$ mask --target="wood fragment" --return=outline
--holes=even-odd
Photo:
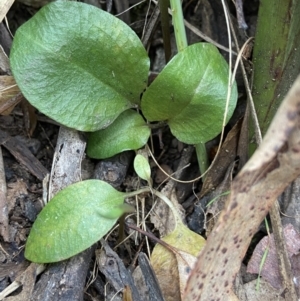
[[[278,259],[279,271],[283,281],[283,285],[286,289],[286,293],[285,296],[286,300],[293,301],[297,301],[298,299],[294,281],[293,280],[293,274],[288,254],[287,247],[285,242],[283,230],[279,210],[279,205],[277,200],[276,200],[270,211],[270,215],[272,227]]]
[[[164,301],[164,299],[160,288],[155,274],[146,255],[146,254],[141,252],[139,255],[138,259],[141,270],[148,288],[149,296],[149,300],[152,301]]]
[[[10,240],[9,237],[9,223],[8,212],[7,199],[6,195],[7,193],[6,182],[4,166],[1,145],[0,148],[0,226],[1,224],[0,230],[0,234],[4,241],[8,242]]]
[[[11,136],[6,132],[2,130],[0,130],[0,145],[2,145],[23,165],[35,176],[40,180],[42,181],[48,173],[48,171],[40,162],[30,151],[22,142],[15,138]]]
[[[2,22],[9,10],[12,5],[13,5],[14,1],[15,0],[3,0],[1,1],[0,2],[0,23]]]
[[[123,291],[127,286],[130,287],[131,292],[133,301],[140,301],[139,293],[134,283],[133,278],[130,272],[126,268],[123,262],[119,257],[109,246],[107,242],[103,239],[101,239],[101,243],[104,249],[102,250],[96,250],[96,258],[99,270],[104,274],[108,282],[113,286],[116,291]]]

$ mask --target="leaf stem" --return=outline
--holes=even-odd
[[[154,124],[147,124],[147,126],[151,129],[158,129],[162,128],[167,125],[167,122],[165,121],[160,121],[162,122],[158,122]]]
[[[181,1],[179,0],[170,0],[170,4],[172,12],[172,18],[174,29],[176,41],[178,52],[182,51],[182,50],[188,46],[185,29],[183,15]]]
[[[150,192],[155,195],[167,204],[172,211],[172,213],[173,213],[176,225],[181,222],[182,224],[181,218],[176,209],[174,205],[165,195],[158,191],[154,189],[149,187],[145,187],[140,189],[139,190],[126,193],[125,192],[125,197],[132,197],[141,194]]]
[[[204,174],[208,168],[209,166],[208,157],[206,149],[205,143],[199,143],[195,145],[196,153],[197,158],[200,171],[201,174]],[[205,175],[203,175],[203,180],[205,179]]]
[[[161,23],[163,39],[165,55],[165,60],[167,64],[170,59],[171,57],[171,41],[170,37],[169,18],[168,8],[169,4],[169,0],[159,0],[159,6],[161,14]]]

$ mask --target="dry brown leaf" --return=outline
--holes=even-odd
[[[163,294],[166,301],[177,301],[184,300],[182,297],[188,276],[196,261],[196,257],[201,249],[205,245],[205,240],[199,235],[193,232],[181,223],[178,223],[176,229],[170,234],[164,237],[162,240],[172,247],[173,251],[170,250],[161,245],[157,244],[154,249],[151,255],[151,264],[154,270]]]
[[[207,194],[210,191],[215,190],[217,186],[224,178],[230,164],[235,160],[237,151],[238,136],[239,136],[242,120],[239,120],[229,132],[227,135],[225,140],[221,147],[220,152],[218,156],[209,170],[205,178],[201,192],[200,198]]]
[[[7,56],[1,44],[0,46],[0,72],[3,74],[10,74],[9,58]],[[3,2],[0,2],[0,10],[2,13],[1,9],[1,5],[5,2],[1,1]]]
[[[258,281],[254,280],[245,284],[244,287],[246,298],[241,298],[240,301],[250,301],[248,300],[255,301],[262,301],[260,300],[267,301],[275,301],[273,300],[280,301],[284,301],[285,299],[281,297],[282,291],[278,290],[275,289],[262,279],[260,281],[259,289],[256,288],[257,282]]]
[[[234,180],[228,202],[207,242],[207,244],[200,255],[186,287],[185,301],[214,300],[224,301],[231,300],[232,287],[235,277],[239,270],[241,263],[253,236],[274,202],[287,186],[291,182],[300,175],[300,78],[299,76],[279,109],[262,143],[249,161]]]
[[[183,296],[185,287],[188,280],[188,278],[197,260],[197,257],[189,253],[178,250],[179,251],[175,253],[179,279],[179,286],[180,290],[181,300],[183,300]]]
[[[10,212],[14,209],[17,199],[22,195],[27,195],[28,193],[27,186],[25,182],[21,180],[18,179],[16,182],[8,184],[7,197],[8,208],[8,212]]]
[[[37,119],[36,110],[23,96],[21,103],[21,108],[22,106],[24,124],[27,132],[30,137],[32,136],[37,124]]]
[[[33,263],[31,263],[23,273],[17,277],[15,281],[13,283],[0,293],[0,299],[1,301],[3,296],[4,297],[11,293],[19,287],[22,286],[22,290],[19,294],[9,297],[5,298],[5,300],[10,301],[19,301],[30,300],[32,295],[33,290],[35,285],[37,275],[43,271],[44,269],[44,265]],[[10,292],[10,287],[12,287],[11,291]]]
[[[0,76],[0,114],[4,115],[8,115],[21,100],[21,96],[19,88],[16,83],[13,77],[14,76]]]
[[[164,202],[158,198],[156,205],[152,211],[150,218],[151,221],[159,232],[161,237],[163,237],[168,234],[172,232],[175,228],[175,220],[172,212],[168,205]],[[173,204],[180,216],[184,219],[185,215],[184,210],[180,204],[178,203],[176,193],[173,186],[170,181],[162,190],[161,193],[165,195]]]
[[[141,297],[143,301],[149,301],[149,295],[147,286],[142,272],[140,266],[137,266],[133,272],[132,275],[136,287],[139,292],[140,296]]]
[[[268,253],[261,272],[261,276],[271,285],[275,288],[279,289],[283,289],[282,284],[281,278],[278,265],[278,258],[273,234],[271,234],[269,240],[269,237],[265,237],[260,241],[256,247],[248,264],[247,268],[247,272],[250,273],[259,274],[260,266],[264,252],[268,247]],[[300,236],[291,224],[284,226],[284,235],[289,257],[291,259],[292,255],[296,255],[299,254],[300,246]],[[294,269],[292,264],[292,269],[295,277],[300,279],[300,274],[295,274],[296,270]]]
[[[208,195],[211,196],[211,201],[207,204],[209,204],[208,207],[206,214],[206,236],[209,236],[218,219],[220,215],[220,213],[224,208],[226,201],[228,197],[228,192],[230,191],[230,187],[232,182],[232,174],[234,167],[235,163],[233,161],[230,166],[229,166],[225,175],[222,182],[219,184],[215,191],[213,191]],[[210,203],[212,200],[214,202]]]

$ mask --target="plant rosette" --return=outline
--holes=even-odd
[[[165,121],[176,138],[185,143],[191,144],[204,143],[216,137],[221,131],[225,112],[228,89],[228,65],[215,46],[205,43],[199,43],[189,46],[173,57],[149,87],[146,87],[150,63],[147,53],[138,37],[125,23],[106,12],[88,4],[70,1],[57,1],[44,6],[28,21],[17,30],[11,50],[10,61],[12,72],[20,89],[29,102],[41,112],[63,125],[82,131],[89,132],[87,152],[90,157],[104,159],[125,150],[135,150],[145,146],[151,133],[148,122],[156,122]],[[74,184],[58,193],[41,212],[33,226],[27,242],[25,256],[30,260],[38,262],[51,262],[65,259],[87,248],[106,234],[113,226],[119,216],[131,210],[123,203],[125,195],[100,181],[92,180]],[[226,119],[227,122],[233,113],[237,99],[237,90],[235,82],[231,88]],[[148,171],[141,165],[140,174],[150,182]],[[73,238],[74,243],[65,244],[67,237]],[[65,223],[76,219],[76,223]]]

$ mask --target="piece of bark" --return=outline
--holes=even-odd
[[[150,301],[149,298],[149,294],[147,285],[146,285],[144,277],[142,272],[140,266],[137,266],[134,270],[132,274],[135,284],[143,301]]]
[[[22,285],[22,289],[21,293],[15,296],[5,298],[6,301],[19,301],[30,300],[34,288],[36,277],[38,274],[38,269],[40,269],[39,264],[31,263],[25,271],[19,276],[16,278],[15,282],[17,285],[18,283]]]
[[[2,264],[1,262],[0,267],[0,278],[9,277],[12,279],[14,279],[20,275],[21,273],[25,271],[29,264],[28,261],[24,261],[24,260],[21,262],[10,262]]]
[[[42,275],[40,279],[37,283],[31,298],[31,300],[36,301],[83,301],[84,289],[86,280],[86,276],[89,268],[89,263],[93,254],[94,254],[95,247],[94,246],[68,260],[50,265]]]
[[[232,180],[232,175],[235,163],[236,162],[232,162],[227,171],[222,181],[215,191],[214,191],[209,195],[211,196],[210,201],[214,200],[208,207],[206,213],[206,235],[209,236],[213,229],[220,215],[220,214],[224,208],[228,197],[228,192],[230,191]]]
[[[1,145],[0,147],[0,234],[4,241],[8,242],[10,240],[9,237],[9,224],[8,213],[7,196],[7,192],[5,174],[3,161]]]
[[[128,286],[130,287],[133,299],[133,301],[140,301],[141,299],[138,291],[134,283],[132,275],[126,268],[123,262],[116,253],[112,250],[104,239],[101,239],[101,243],[104,249],[98,250],[96,252],[96,258],[98,265],[99,270],[104,274],[107,280],[114,288],[117,292],[122,291]]]
[[[279,206],[278,201],[275,201],[269,212],[275,243],[278,262],[279,272],[283,282],[283,286],[285,291],[285,296],[287,300],[292,301],[299,301],[297,294],[295,284],[293,280],[293,274],[286,243],[285,242],[281,219],[279,210]]]
[[[9,50],[11,47],[12,40],[11,35],[5,26],[3,20],[10,9],[14,2],[14,0],[4,0],[0,1],[0,42],[7,54],[9,54]]]
[[[149,45],[154,34],[158,24],[159,24],[159,19],[160,13],[159,6],[157,3],[145,27],[144,32],[142,39],[142,42],[145,48],[148,49]]]
[[[49,199],[50,199],[61,190],[66,187],[74,183],[81,181],[81,164],[84,154],[86,143],[84,139],[80,133],[75,130],[72,130],[61,126],[59,132],[57,143],[54,155],[53,160],[49,185]]]
[[[9,134],[4,131],[0,130],[0,145],[2,145],[23,165],[35,176],[40,180],[42,181],[48,173],[48,171],[40,162],[30,151],[22,142],[15,138],[10,136]]]
[[[300,234],[300,217],[299,219],[300,213],[300,177],[298,177],[285,191],[279,199],[281,210],[284,214],[281,218],[283,226],[287,224],[292,224],[295,228]]]
[[[164,301],[164,300],[158,281],[154,272],[147,257],[144,253],[140,253],[138,259],[139,263],[146,285],[148,289],[149,299],[149,301]]]
[[[42,275],[36,286],[31,300],[38,301],[82,301],[84,292],[85,281],[90,262],[94,251],[94,247],[92,247],[68,260],[50,265],[46,272]],[[80,168],[85,146],[85,142],[82,137],[77,131],[69,129],[65,127],[61,127],[59,133],[52,170],[49,188],[49,195],[52,196],[62,189],[71,184],[81,180]]]
[[[216,187],[224,178],[227,171],[229,165],[236,159],[237,151],[238,140],[242,122],[241,118],[228,133],[224,142],[221,147],[220,151],[212,166],[210,168],[206,176],[200,193],[199,198],[201,198],[209,192],[216,189]]]
[[[9,60],[3,48],[0,43],[0,73],[3,74],[1,73],[9,75],[12,73],[10,71]],[[2,2],[0,5],[1,6]]]
[[[262,143],[248,162],[234,180],[228,202],[205,246],[200,255],[186,287],[185,301],[214,300],[238,300],[232,291],[233,282],[252,238],[264,218],[277,198],[289,184],[300,175],[300,78],[299,76],[278,110]]]

